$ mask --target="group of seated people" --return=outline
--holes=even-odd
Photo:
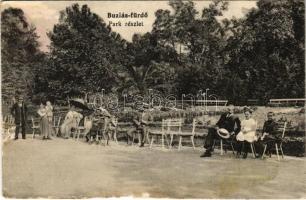
[[[257,135],[257,122],[252,117],[252,109],[245,107],[244,110],[245,119],[241,121],[238,117],[234,115],[234,106],[229,104],[228,111],[222,114],[216,125],[208,129],[208,134],[203,145],[206,150],[200,157],[211,157],[214,145],[214,141],[219,139],[228,140],[232,139],[236,144],[237,157],[247,158],[248,151],[251,143],[254,144],[256,157],[261,157],[264,152],[264,146],[267,145],[267,153],[269,153],[275,141],[279,138],[277,130],[277,124],[273,118],[274,114],[273,112],[267,112],[267,119],[265,122],[261,133]]]
[[[99,136],[106,133],[107,141],[109,141],[111,132],[113,131],[117,124],[116,123],[115,117],[110,114],[107,110],[101,107],[97,109],[81,114],[75,106],[71,105],[69,110],[64,119],[64,121],[60,127],[60,133],[63,138],[68,139],[74,132],[74,138],[76,134],[80,134],[76,132],[82,125],[82,133],[86,138],[86,142],[92,141],[94,139],[98,140]]]
[[[261,157],[263,153],[264,145],[267,145],[266,152],[268,153],[277,138],[277,124],[273,118],[273,112],[268,112],[267,117],[260,135],[257,132],[257,124],[256,120],[252,118],[252,109],[245,107],[244,110],[245,119],[241,121],[234,113],[234,106],[229,104],[227,112],[223,113],[218,121],[215,125],[208,128],[208,133],[205,139],[204,146],[206,150],[200,157],[211,157],[215,140],[222,139],[224,140],[229,139],[234,140],[236,144],[237,157],[247,158],[248,151],[251,143],[255,146],[257,157]],[[89,142],[93,139],[97,139],[104,134],[107,138],[107,144],[113,132],[116,128],[117,120],[105,109],[101,107],[84,117],[84,128],[82,134],[86,136],[86,141]],[[131,132],[136,132],[140,134],[140,147],[144,146],[145,141],[148,130],[149,112],[145,112],[147,108],[143,107],[137,110],[139,114],[133,117],[133,127],[130,128],[127,134],[128,138]],[[83,115],[76,111],[75,107],[71,106],[70,110],[66,115],[64,122],[61,126],[61,133],[64,138],[69,138],[72,130],[77,128]]]

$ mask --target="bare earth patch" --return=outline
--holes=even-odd
[[[34,197],[73,198],[90,197],[133,196],[185,198],[305,198],[306,172],[305,158],[285,157],[285,159],[279,162],[274,157],[263,160],[252,159],[250,155],[247,160],[235,159],[230,151],[221,157],[218,151],[214,153],[213,157],[205,159],[199,157],[203,150],[201,147],[195,150],[189,147],[185,147],[179,153],[177,149],[165,150],[156,147],[151,150],[147,147],[127,146],[123,143],[110,145],[106,147],[102,145],[90,145],[81,141],[57,139],[47,141],[27,139],[27,140],[10,141],[3,145],[3,194],[7,197],[25,198]]]

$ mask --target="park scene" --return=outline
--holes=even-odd
[[[304,2],[291,0],[225,1],[220,0],[204,1],[193,1],[171,0],[160,2],[146,1],[132,2],[81,2],[3,2],[1,10],[1,83],[2,195],[7,198],[83,198],[106,197],[164,198],[306,198],[305,121],[305,35]]]

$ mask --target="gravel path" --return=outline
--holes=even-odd
[[[5,197],[28,198],[47,197],[60,198],[105,197],[117,196],[158,197],[187,198],[306,198],[305,188],[306,184],[306,158],[287,157],[279,163],[274,157],[263,160],[252,159],[242,160],[234,158],[230,152],[221,157],[217,151],[212,158],[205,159],[198,157],[202,152],[201,148],[194,150],[188,147],[183,148],[179,153],[176,149],[168,150],[141,148],[124,144],[107,146],[100,145],[90,145],[81,141],[58,139],[47,141],[27,139],[27,140],[10,141],[3,146],[3,193]]]

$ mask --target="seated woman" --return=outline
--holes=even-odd
[[[253,143],[251,142],[257,141],[256,131],[257,125],[256,121],[251,117],[252,113],[252,110],[249,108],[245,108],[244,111],[245,119],[241,121],[241,130],[236,136],[238,148],[237,149],[237,156],[241,155],[241,152],[243,152],[243,158],[247,158],[247,151],[248,153],[246,146],[249,143]]]
[[[76,111],[74,106],[72,104],[68,113],[67,113],[63,123],[61,126],[61,133],[64,138],[67,139],[70,137],[71,131],[73,129],[77,129],[78,126],[80,121],[83,117],[84,116]]]

